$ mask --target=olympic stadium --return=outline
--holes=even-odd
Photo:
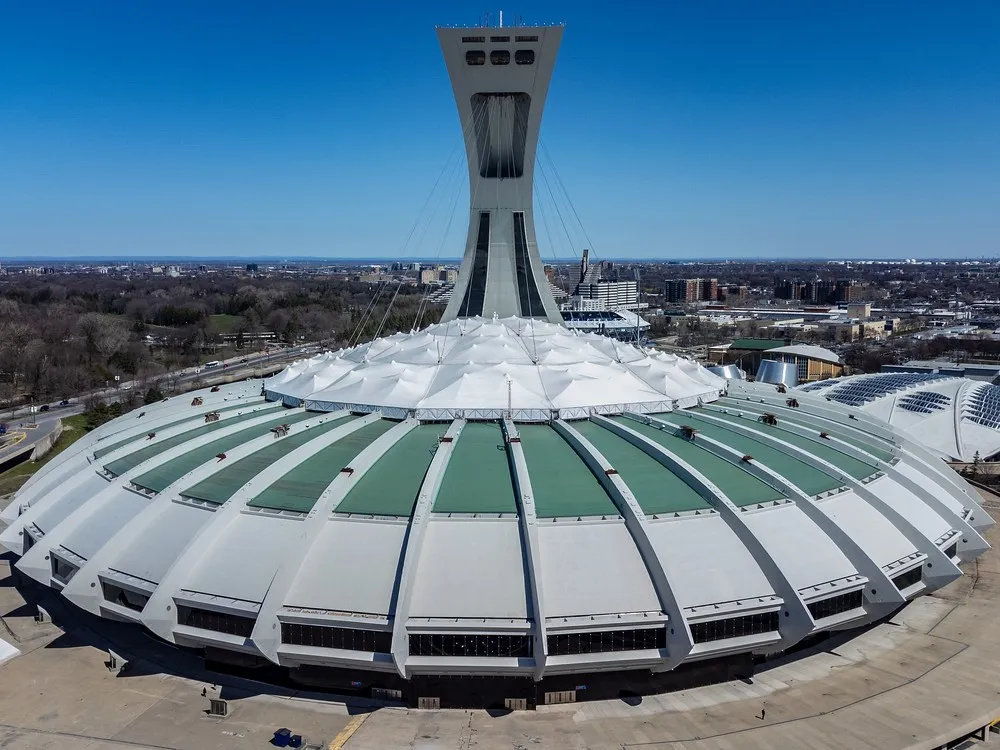
[[[564,327],[544,278],[532,219],[531,178],[542,107],[563,28],[555,27],[439,29],[465,137],[471,181],[469,233],[458,281],[441,323],[298,362],[271,379],[209,389],[144,407],[90,433],[37,473],[1,516],[0,542],[19,557],[15,568],[89,613],[142,626],[163,640],[202,653],[206,662],[280,680],[423,706],[526,706],[657,692],[751,675],[761,660],[795,651],[831,632],[870,625],[963,575],[958,566],[988,549],[981,533],[993,524],[970,487],[927,449],[871,415],[813,393],[720,378],[692,361]]]

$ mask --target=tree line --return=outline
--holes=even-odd
[[[358,283],[324,276],[250,276],[234,272],[218,272],[196,276],[121,278],[109,275],[67,273],[42,276],[18,275],[0,276],[0,402],[10,403],[31,398],[43,402],[72,396],[119,380],[140,380],[260,346],[261,332],[273,332],[277,343],[291,344],[304,341],[321,341],[332,347],[369,340],[381,327],[381,335],[410,330],[419,314],[423,325],[438,321],[443,309],[423,302],[423,291],[407,285]]]

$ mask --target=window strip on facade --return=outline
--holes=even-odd
[[[292,623],[281,623],[281,638],[283,644],[321,648],[384,653],[391,653],[392,633],[387,631],[307,625]]]
[[[613,631],[551,634],[547,636],[548,651],[550,656],[594,653],[618,652],[651,649],[661,649],[666,647],[666,628],[619,630]]]
[[[414,656],[477,657],[531,657],[533,653],[533,639],[528,635],[460,634],[410,634],[409,639],[409,653]]]
[[[131,610],[141,612],[149,599],[149,595],[136,592],[102,581],[102,588],[105,600]]]
[[[771,612],[693,623],[690,626],[694,643],[702,643],[773,632],[778,631],[779,617],[779,612]]]
[[[862,607],[863,603],[863,592],[858,590],[812,602],[807,605],[810,613],[814,620],[818,620],[847,612]]]
[[[918,566],[891,579],[899,590],[905,589],[920,581],[922,577],[922,566]]]
[[[247,617],[198,608],[179,605],[177,609],[177,620],[179,625],[248,638],[251,635],[257,618]]]

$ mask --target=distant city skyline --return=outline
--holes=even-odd
[[[334,6],[317,1],[286,6],[228,1],[154,5],[59,0],[45,4],[16,3],[0,6],[0,50],[0,264],[25,259],[176,259],[457,260],[464,246],[468,199],[458,119],[433,26],[475,23],[480,12],[454,0],[427,7]],[[599,258],[628,260],[992,258],[1000,254],[1000,81],[1000,6],[988,2],[819,5],[776,2],[664,3],[614,13],[604,4],[541,0],[526,20],[567,22],[542,128],[541,175],[536,174],[538,240],[544,262],[569,262],[586,246]]]

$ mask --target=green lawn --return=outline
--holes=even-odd
[[[62,419],[63,430],[55,445],[40,461],[34,462],[28,461],[0,474],[0,496],[15,492],[41,467],[85,434],[86,417],[82,415],[75,415]]]
[[[240,316],[224,314],[209,315],[208,329],[210,333],[215,334],[228,333],[232,332],[235,327],[240,320]]]

